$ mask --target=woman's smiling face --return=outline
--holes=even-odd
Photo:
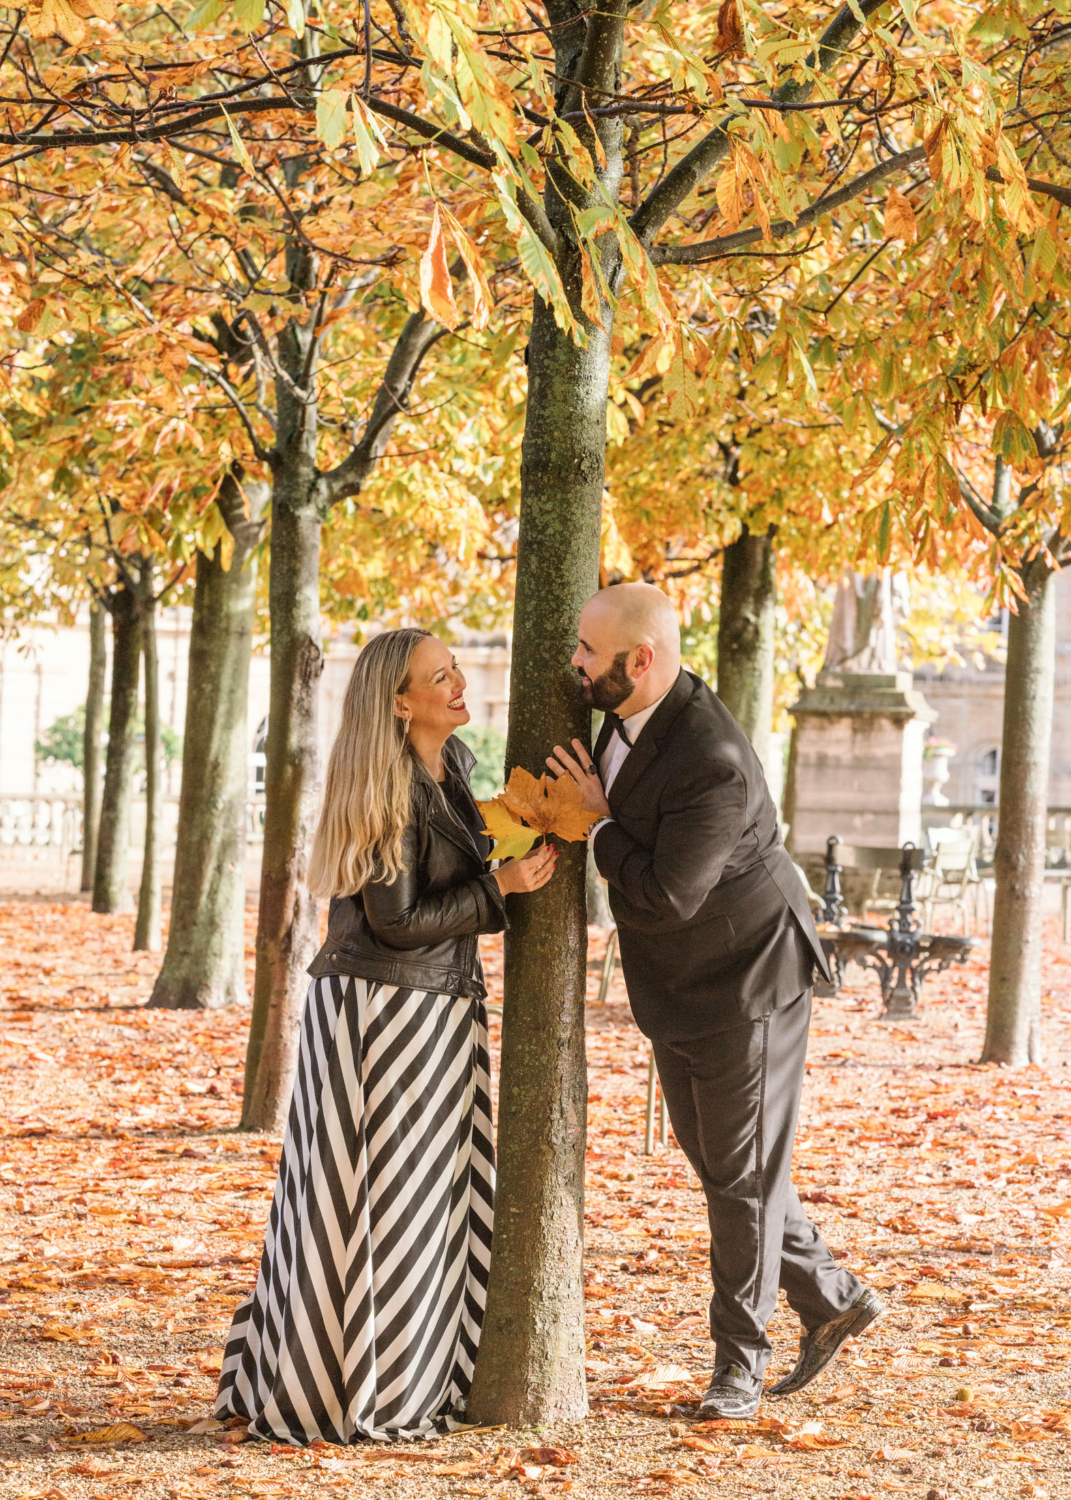
[[[421,640],[412,657],[407,688],[395,697],[396,709],[402,717],[409,719],[410,733],[442,735],[443,740],[471,718],[464,701],[465,679],[451,651],[439,639],[428,637]]]

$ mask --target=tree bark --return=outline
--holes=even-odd
[[[83,845],[80,890],[85,892],[93,889],[101,806],[104,709],[107,652],[106,647],[107,615],[98,601],[90,603],[90,659],[83,741]]]
[[[159,952],[162,946],[161,927],[161,885],[159,861],[159,838],[163,776],[163,761],[160,723],[158,659],[155,624],[154,569],[152,558],[147,557],[142,560],[140,572],[140,624],[141,648],[144,665],[144,762],[146,781],[146,814],[143,858],[133,950]]]
[[[244,934],[246,827],[248,783],[247,705],[257,574],[255,549],[261,537],[268,485],[227,475],[217,501],[234,541],[229,567],[223,567],[224,547],[218,543],[211,555],[197,554],[194,606],[189,653],[189,675],[174,882],[167,951],[149,1003],[153,1008],[214,1009],[246,1002]]]
[[[724,549],[718,636],[718,696],[743,728],[765,769],[769,769],[774,693],[774,633],[776,594],[775,561],[771,533],[753,535],[745,524],[739,538]]]
[[[476,1420],[518,1426],[578,1418],[586,1412],[582,1275],[586,1078],[584,1023],[586,968],[585,844],[564,843],[555,879],[538,893],[511,902],[505,949],[505,998],[498,1123],[498,1184],[488,1301],[468,1410]],[[609,361],[609,334],[593,328],[585,351],[558,329],[549,310],[537,301],[529,347],[529,394],[522,458],[522,489],[507,762],[540,774],[552,744],[588,735],[590,722],[571,663],[580,608],[597,588]]]
[[[113,628],[112,672],[108,740],[94,883],[92,910],[98,913],[126,912],[133,909],[129,878],[129,807],[135,755],[135,734],[140,652],[139,603],[136,590],[121,583],[113,592],[109,605]]]
[[[284,1127],[296,1064],[300,1017],[308,984],[306,970],[318,946],[318,905],[306,887],[307,848],[314,825],[318,787],[317,691],[323,663],[319,600],[320,510],[314,505],[281,505],[278,482],[273,497],[269,599],[271,626],[271,682],[265,776],[266,808],[253,1011],[246,1064],[242,1128],[278,1134]]]
[[[986,1033],[982,1060],[1018,1066],[1041,1061],[1040,1005],[1044,879],[1050,746],[1052,730],[1055,665],[1055,573],[1040,555],[1024,567],[1022,576],[1027,595],[1009,619],[1000,783],[999,821],[995,860],[996,879]]]

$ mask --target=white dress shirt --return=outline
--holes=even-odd
[[[621,720],[622,726],[628,739],[627,744],[615,730],[612,735],[600,758],[599,767],[604,793],[608,793],[638,736],[646,724],[671,690],[667,689],[653,704]],[[593,826],[589,836],[591,839],[611,818],[605,817]]]

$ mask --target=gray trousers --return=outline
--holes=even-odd
[[[710,1306],[710,1326],[718,1364],[735,1363],[761,1378],[772,1352],[765,1328],[775,1309],[779,1284],[807,1331],[847,1310],[862,1293],[862,1284],[836,1261],[802,1207],[789,1176],[801,1090],[811,1008],[810,990],[786,1007],[705,1038],[679,1043],[654,1042],[656,1066],[676,1138],[701,1180],[706,1197],[711,1235],[711,1268],[714,1291]]]

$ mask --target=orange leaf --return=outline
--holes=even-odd
[[[40,321],[46,306],[45,300],[40,298],[34,298],[26,307],[16,321],[16,327],[19,331],[28,333],[33,331]]]
[[[582,808],[582,795],[579,787],[568,775],[552,781],[546,774],[537,779],[522,767],[514,767],[502,795],[502,800],[513,814],[544,834],[553,833],[567,841],[576,841],[584,838],[597,817]]]
[[[738,0],[722,0],[717,17],[717,34],[714,46],[717,53],[722,56],[742,58],[745,54],[743,29]]]
[[[917,227],[913,207],[909,199],[893,187],[887,196],[884,223],[884,231],[887,238],[899,238],[906,244],[914,243],[917,239]]]
[[[446,250],[441,209],[437,203],[434,209],[432,229],[427,248],[420,262],[420,285],[421,301],[428,313],[451,331],[456,329],[460,320],[460,315],[454,298]]]

